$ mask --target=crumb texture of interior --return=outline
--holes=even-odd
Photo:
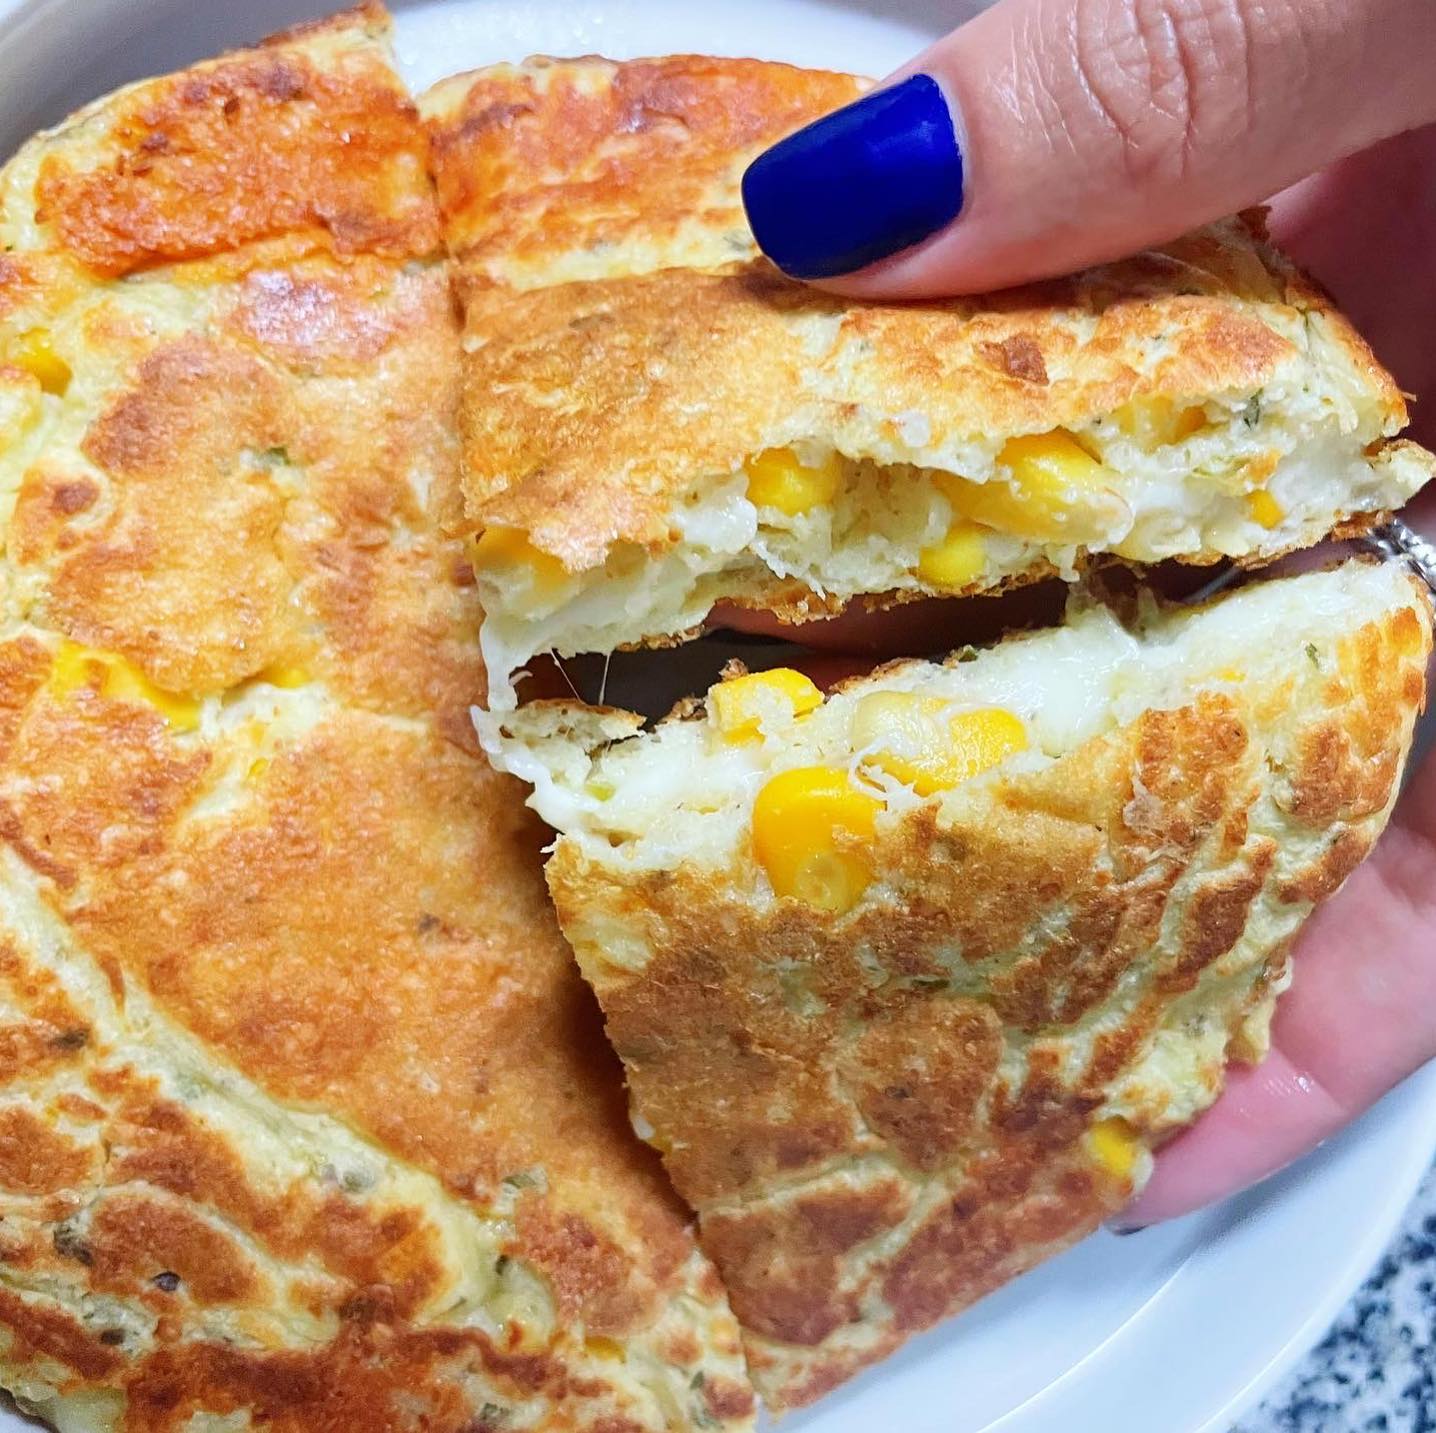
[[[617,542],[596,569],[573,571],[517,529],[492,526],[474,544],[475,567],[488,614],[482,640],[491,671],[511,674],[537,653],[569,656],[693,633],[721,600],[779,605],[792,617],[823,617],[855,598],[954,595],[990,588],[1039,572],[1073,578],[1094,553],[1146,564],[1176,558],[1249,560],[1318,541],[1341,518],[1398,507],[1430,477],[1430,463],[1418,450],[1398,448],[1374,459],[1367,450],[1373,440],[1337,395],[1305,395],[1292,405],[1307,412],[1304,421],[1285,421],[1274,398],[1260,393],[1187,406],[1172,415],[1167,400],[1133,404],[1076,432],[1057,430],[1009,439],[999,446],[972,441],[964,473],[855,459],[812,438],[756,454],[737,471],[697,482],[667,515],[672,540],[652,550]],[[508,685],[495,681],[495,709],[512,700]]]

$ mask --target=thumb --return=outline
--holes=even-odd
[[[1003,0],[933,46],[881,88],[789,137],[756,159],[743,178],[744,201],[759,245],[786,272],[858,296],[913,297],[997,288],[1119,257],[1259,201],[1325,165],[1436,117],[1436,5],[1429,0]]]

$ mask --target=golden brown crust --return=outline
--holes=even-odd
[[[753,1403],[724,1295],[654,1157],[631,1136],[619,1070],[554,920],[539,871],[542,829],[477,752],[467,711],[483,694],[476,593],[459,544],[442,534],[456,510],[458,335],[417,122],[383,54],[384,12],[373,6],[107,101],[16,157],[2,226],[19,233],[35,191],[43,226],[0,266],[0,487],[13,494],[0,587],[8,635],[0,647],[0,1195],[2,1382],[68,1425],[156,1433],[229,1412],[289,1433],[546,1428],[641,1433],[702,1413],[729,1427],[748,1423]],[[71,374],[25,368],[25,336],[38,330]],[[141,123],[169,138],[146,173],[132,163]],[[274,125],[285,127],[290,167],[273,163]],[[214,201],[181,204],[178,188],[193,183]]]
[[[547,871],[561,920],[600,999],[636,1101],[729,1286],[759,1388],[775,1408],[808,1402],[925,1327],[1089,1232],[1130,1197],[1131,1178],[1103,1168],[1085,1142],[1093,1117],[1118,1112],[1149,1147],[1215,1097],[1225,1058],[1252,1056],[1246,1025],[1269,1012],[1294,930],[1370,849],[1385,823],[1424,694],[1432,624],[1427,599],[1406,583],[1387,614],[1238,687],[1203,691],[1174,710],[1152,710],[1035,772],[1005,776],[944,807],[918,806],[874,849],[884,894],[837,918],[767,896],[744,846],[727,869],[689,863],[647,873],[584,854],[580,841],[562,836]]]
[[[616,63],[596,57],[568,61],[534,58],[521,65],[501,65],[444,80],[421,100],[432,136],[433,164],[448,242],[470,278],[527,287],[530,281],[551,282],[554,264],[592,262],[594,274],[610,271],[626,255],[644,267],[730,261],[755,255],[736,184],[748,161],[769,144],[815,116],[855,98],[867,83],[848,76],[771,63],[688,55]]]
[[[380,6],[370,5],[279,38],[268,46],[226,56],[169,77],[144,83],[88,112],[63,146],[49,147],[40,159],[34,197],[36,222],[54,234],[57,248],[110,278],[160,263],[199,258],[249,241],[301,233],[342,253],[371,252],[401,258],[432,253],[439,241],[435,216],[424,185],[424,141],[411,104],[374,41],[387,35],[388,19]]]
[[[676,497],[706,476],[732,472],[752,453],[819,433],[850,456],[951,468],[953,447],[982,434],[1080,428],[1138,398],[1256,390],[1305,364],[1299,310],[1287,311],[1292,324],[1273,325],[1268,306],[1284,304],[1278,275],[1243,263],[1255,254],[1234,227],[1220,237],[1205,234],[1090,274],[986,300],[903,306],[855,305],[788,280],[761,259],[718,274],[676,269],[517,293],[485,287],[468,294],[464,418],[464,479],[470,526],[516,525],[575,571],[598,565],[617,541],[657,548],[671,545],[671,512]],[[1038,385],[993,365],[991,350],[1014,340],[1030,346],[1048,381]],[[1385,423],[1405,421],[1399,397],[1386,379]],[[922,444],[903,436],[913,413],[924,415]]]

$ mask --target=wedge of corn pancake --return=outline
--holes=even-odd
[[[842,300],[786,279],[759,257],[743,217],[737,182],[747,161],[773,139],[853,97],[865,81],[776,64],[682,56],[629,62],[536,60],[446,80],[424,98],[444,219],[465,302],[464,529],[475,542],[494,709],[512,706],[511,674],[537,653],[599,651],[693,633],[717,601],[769,609],[790,620],[827,614],[858,595],[880,602],[990,590],[1106,560],[1258,563],[1399,506],[1432,475],[1432,456],[1395,438],[1407,420],[1400,392],[1332,304],[1265,241],[1259,215],[1231,219],[1163,248],[1064,280],[985,298],[893,306]]]
[[[624,1430],[747,1426],[752,1403],[732,1315],[653,1157],[629,1132],[617,1066],[548,905],[522,790],[482,761],[466,712],[484,693],[477,598],[461,547],[440,533],[456,511],[458,337],[420,123],[387,60],[387,17],[372,6],[106,98],[25,147],[0,175],[0,464],[6,539],[0,596],[0,1385],[63,1430]]]
[[[898,662],[825,696],[797,671],[736,672],[651,732],[633,715],[544,702],[524,709],[539,812],[561,832],[546,871],[559,914],[627,1069],[636,1123],[660,1149],[728,1286],[758,1386],[774,1408],[808,1402],[923,1329],[1092,1231],[1143,1184],[1153,1148],[1216,1098],[1228,1060],[1258,1060],[1301,924],[1366,855],[1386,823],[1423,697],[1432,621],[1425,589],[1400,567],[1355,560],[1330,571],[1258,584],[1196,610],[1147,606],[1126,625],[1104,606],[1075,604],[1066,624],[938,663]]]

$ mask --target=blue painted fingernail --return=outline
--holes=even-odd
[[[843,275],[909,247],[952,222],[963,206],[964,165],[950,109],[939,85],[929,76],[920,74],[869,95],[813,123],[767,150],[748,167],[742,182],[743,199],[754,234],[762,250],[787,274],[804,279]]]

